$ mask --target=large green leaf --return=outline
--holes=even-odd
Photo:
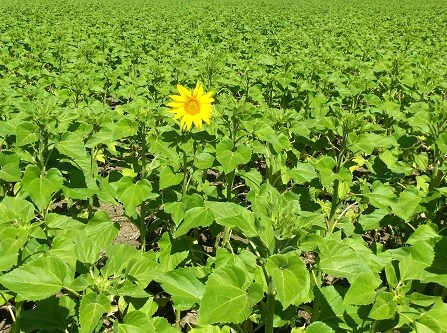
[[[159,189],[162,190],[169,187],[179,184],[183,179],[184,175],[181,173],[175,173],[168,167],[164,167],[160,173],[160,182]]]
[[[380,278],[375,274],[371,272],[361,272],[355,279],[349,289],[344,298],[344,302],[348,304],[362,305],[369,304],[373,303],[376,295],[376,289],[380,286],[381,282]]]
[[[19,166],[20,160],[18,155],[14,154],[8,154],[0,153],[0,179],[9,182],[16,182],[20,181],[21,177],[21,171]]]
[[[123,177],[118,183],[118,191],[117,189],[118,199],[124,204],[126,215],[133,216],[136,212],[136,208],[142,203],[146,200],[154,198],[158,196],[152,192],[152,187],[149,181],[145,179],[137,181],[138,182],[134,183],[132,177]]]
[[[124,318],[124,322],[122,324],[117,322],[116,326],[118,333],[157,333],[153,324],[148,316],[144,313],[140,311],[132,311],[127,314]]]
[[[0,276],[0,283],[10,290],[18,294],[18,299],[27,300],[38,300],[46,298],[56,294],[60,291],[63,285],[63,282],[66,277],[67,272],[65,264],[59,259],[55,257],[43,257],[19,267],[10,272]]]
[[[257,235],[257,230],[255,226],[254,219],[254,213],[241,206],[234,203],[226,202],[219,202],[207,201],[205,203],[205,207],[209,208],[214,216],[216,222],[223,226],[227,226],[233,228],[237,228],[241,231],[248,237],[253,237]]]
[[[90,333],[94,331],[100,320],[103,314],[111,310],[110,300],[105,296],[101,294],[92,293],[88,293],[83,296],[80,304],[79,311],[80,333]]]
[[[243,270],[235,266],[228,266],[213,272],[206,283],[205,290],[200,306],[198,320],[198,324],[203,325],[218,323],[242,323],[251,313],[252,308],[256,302],[260,301],[259,294],[250,297],[248,292],[241,287],[245,284],[245,274]]]
[[[174,234],[174,237],[178,237],[185,234],[190,230],[197,227],[206,227],[210,225],[214,220],[214,216],[211,211],[208,207],[193,207],[187,211],[184,217],[183,222],[181,222]]]
[[[308,272],[304,263],[296,252],[290,252],[286,254],[279,254],[269,257],[266,264],[266,268],[273,281],[277,294],[277,298],[281,303],[285,310],[291,304],[299,305],[302,300],[300,296],[307,293],[310,287],[310,280]]]
[[[380,292],[376,298],[372,308],[369,314],[369,317],[376,320],[381,320],[385,319],[392,318],[396,312],[397,308],[397,305],[393,297],[393,294],[388,292]]]
[[[192,308],[195,304],[199,304],[204,292],[205,288],[204,284],[197,278],[194,268],[178,268],[176,270],[162,274],[157,278],[157,282],[161,283],[163,289],[172,296],[175,308],[181,310],[186,310]]]
[[[374,184],[376,185],[372,192],[368,196],[371,204],[376,207],[380,209],[387,210],[390,206],[395,205],[396,201],[397,201],[396,196],[393,191],[391,187],[377,182]]]
[[[7,223],[13,221],[21,225],[27,224],[35,217],[33,204],[19,197],[15,197],[5,196],[0,203],[0,223]]]
[[[36,205],[41,211],[48,206],[53,195],[62,188],[63,178],[61,173],[58,169],[52,168],[42,175],[39,167],[35,166],[29,166],[26,170],[23,177],[22,182],[23,189],[28,193],[33,201]]]
[[[447,304],[441,301],[437,301],[430,310],[426,312],[421,314],[421,315],[417,320],[417,322],[422,324],[428,327],[437,333],[447,332],[447,315],[446,317],[447,309]]]
[[[319,265],[320,269],[324,272],[332,275],[336,277],[344,277],[349,279],[353,279],[357,277],[359,273],[370,271],[369,267],[357,256],[355,251],[350,247],[338,241],[328,241],[324,243],[325,247],[322,249],[321,258]]]
[[[249,162],[251,157],[251,151],[248,147],[243,145],[239,146],[236,150],[234,150],[233,143],[228,139],[222,141],[217,145],[216,150],[216,156],[218,161],[222,166],[225,173],[229,173],[234,170],[240,165],[245,164]]]

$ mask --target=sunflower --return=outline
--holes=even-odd
[[[197,82],[195,89],[192,93],[182,85],[176,85],[180,95],[170,95],[170,99],[174,100],[166,105],[172,108],[169,112],[175,114],[174,119],[181,119],[180,127],[185,131],[189,131],[193,123],[200,131],[202,127],[202,121],[208,124],[210,123],[212,110],[211,109],[211,103],[215,100],[210,96],[214,95],[212,91],[205,93],[203,88],[200,82]]]

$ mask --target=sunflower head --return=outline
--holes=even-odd
[[[193,125],[200,130],[202,127],[202,121],[208,124],[210,123],[212,110],[211,109],[211,105],[214,100],[211,96],[214,95],[212,91],[205,93],[203,88],[200,82],[197,82],[196,86],[192,93],[182,85],[176,85],[180,95],[169,95],[172,101],[166,105],[172,108],[168,112],[175,114],[173,119],[180,119],[181,121],[180,125],[183,131],[189,131]]]

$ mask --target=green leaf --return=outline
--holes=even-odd
[[[196,155],[194,163],[194,167],[195,166],[200,169],[204,170],[212,167],[215,159],[214,156],[209,153],[204,152]]]
[[[21,147],[28,144],[36,142],[38,139],[37,130],[37,126],[32,123],[27,122],[20,124],[16,129],[16,145],[17,147]]]
[[[101,129],[90,138],[85,146],[91,148],[100,144],[111,144],[120,139],[131,136],[135,135],[138,127],[133,119],[125,118],[120,118],[117,122],[109,121],[105,123]]]
[[[20,181],[21,177],[21,171],[19,165],[20,161],[19,157],[15,154],[8,154],[0,153],[0,179],[9,182],[16,182]]]
[[[438,235],[437,226],[434,224],[422,224],[413,232],[407,240],[406,243],[412,245],[419,241],[428,241],[432,239],[437,239],[442,237]]]
[[[75,246],[74,250],[76,258],[82,263],[89,264],[94,264],[98,260],[99,256],[99,252],[102,248],[98,248],[94,242],[86,236],[86,232],[78,232],[75,241]]]
[[[255,226],[254,220],[254,216],[253,212],[249,211],[245,208],[241,206],[234,203],[226,202],[219,202],[207,201],[205,203],[205,207],[209,208],[213,214],[217,223],[223,226],[227,226],[233,228],[237,228],[241,231],[248,237],[253,237],[257,235],[257,230]]]
[[[324,272],[332,275],[336,277],[344,277],[350,279],[356,278],[359,273],[370,271],[367,265],[358,257],[353,249],[346,245],[337,241],[329,241],[324,243],[325,248],[321,249],[321,259],[319,265],[320,269]]]
[[[397,203],[391,205],[393,213],[404,220],[405,222],[409,222],[412,217],[417,211],[419,203],[422,199],[417,190],[414,186],[408,186],[404,191],[400,193]]]
[[[293,181],[299,184],[303,184],[309,182],[318,176],[314,168],[311,164],[307,163],[297,163],[295,167],[293,169],[289,170],[288,171],[289,176],[293,179]]]
[[[210,225],[214,220],[214,216],[209,208],[205,207],[193,207],[187,211],[184,217],[183,222],[181,222],[174,234],[175,239],[176,238],[187,233],[190,230],[197,227],[206,227]]]
[[[194,268],[179,268],[175,270],[164,274],[156,279],[161,285],[164,290],[172,296],[175,308],[181,310],[186,310],[192,308],[195,304],[199,304],[204,292],[205,288],[204,284],[197,278]]]
[[[66,273],[66,266],[61,260],[55,257],[43,257],[19,267],[10,272],[0,276],[0,284],[19,295],[18,299],[27,300],[38,300],[46,298],[56,294],[61,290]]]
[[[124,318],[124,322],[117,325],[118,333],[157,333],[153,324],[148,316],[144,313],[140,311],[132,311],[127,314]]]
[[[266,265],[267,271],[272,278],[277,294],[277,298],[281,303],[285,310],[290,304],[299,305],[301,302],[300,295],[307,293],[310,287],[310,280],[308,272],[304,263],[296,252],[288,252],[290,253],[274,255],[268,258]]]
[[[224,328],[220,328],[219,326],[209,325],[205,325],[207,326],[200,327],[196,327],[192,329],[189,333],[230,333],[230,329],[228,327]]]
[[[160,173],[160,182],[159,189],[161,190],[178,184],[183,180],[183,176],[185,176],[181,173],[175,173],[168,167],[164,167]]]
[[[363,305],[369,304],[373,303],[376,295],[376,289],[380,286],[381,282],[380,278],[375,274],[371,272],[362,272],[355,278],[344,298],[344,302],[348,304]]]
[[[61,172],[57,169],[53,168],[49,170],[43,175],[41,175],[41,171],[39,167],[35,166],[29,166],[26,170],[23,177],[22,182],[23,189],[28,193],[33,201],[39,209],[41,211],[47,207],[50,202],[52,195],[54,194],[62,188],[63,178]]]
[[[310,333],[335,333],[335,331],[323,322],[320,322],[316,321],[318,322],[314,322],[307,327],[303,332]],[[291,333],[297,333],[301,332],[297,329],[295,332],[293,328]]]
[[[227,174],[233,171],[240,165],[246,164],[250,161],[251,155],[251,150],[247,146],[241,145],[234,152],[232,140],[227,139],[222,141],[217,145],[216,150],[216,155],[218,162],[223,166],[223,171]]]
[[[33,309],[21,312],[18,324],[21,331],[28,332],[39,330],[46,331],[58,331],[63,332],[67,330],[71,322],[70,317],[74,315],[76,303],[67,296],[56,297],[55,295],[47,299],[35,302],[35,305]]]
[[[57,142],[56,147],[60,154],[67,156],[73,160],[73,161],[83,172],[87,188],[92,189],[96,189],[97,187],[96,183],[92,176],[92,169],[91,158],[86,152],[82,135],[77,133],[68,132],[64,134],[59,142]]]
[[[90,333],[94,331],[100,320],[103,314],[111,310],[110,300],[105,296],[101,294],[89,293],[82,297],[80,304],[79,311],[80,333]]]
[[[79,230],[84,228],[85,224],[68,216],[56,214],[57,213],[48,213],[45,217],[45,221],[47,228],[51,229],[64,230]]]
[[[29,222],[35,217],[33,204],[21,198],[17,197],[13,197],[5,196],[0,203],[0,223],[5,223],[13,221],[21,225],[27,224]]]
[[[382,292],[379,293],[371,310],[369,314],[369,317],[376,320],[381,320],[391,318],[395,315],[397,309],[397,305],[393,298],[393,294],[389,292]]]
[[[241,323],[251,314],[251,310],[254,304],[246,291],[242,289],[246,278],[243,270],[235,266],[228,266],[214,271],[209,278],[206,284],[204,294],[200,306],[198,320],[198,325],[204,325],[218,323]]]
[[[395,195],[391,187],[384,185],[385,184],[375,182],[374,185],[377,185],[374,189],[368,196],[371,204],[377,208],[387,210],[390,206],[395,205],[395,204],[397,200]]]
[[[101,211],[97,211],[94,216],[85,227],[86,236],[94,242],[96,246],[102,249],[109,245],[112,240],[118,235],[119,228],[117,223],[112,223],[106,212]]]
[[[132,177],[122,177],[118,183],[118,191],[117,189],[118,199],[124,204],[126,215],[133,216],[136,212],[136,208],[142,203],[146,200],[152,199],[158,196],[152,192],[152,187],[148,180],[144,179],[140,180],[136,183],[134,183]]]
[[[421,314],[421,316],[416,321],[432,329],[434,332],[439,333],[447,332],[447,315],[446,317],[447,309],[447,304],[441,301],[437,301],[430,310],[426,312]]]

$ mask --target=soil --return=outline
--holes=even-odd
[[[0,307],[0,333],[9,333],[11,330],[12,320],[9,312],[6,307],[7,306],[2,306],[4,307]]]
[[[101,204],[100,209],[107,212],[113,222],[117,222],[120,226],[120,230],[118,236],[114,239],[113,243],[118,244],[128,244],[135,247],[139,247],[140,245],[139,239],[140,235],[139,229],[125,216],[123,207],[117,205],[109,204]]]

